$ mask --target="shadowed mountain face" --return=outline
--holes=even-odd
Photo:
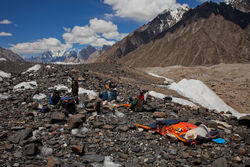
[[[131,33],[126,37],[112,46],[109,50],[105,52],[99,57],[97,61],[100,62],[112,62],[116,61],[117,58],[120,58],[133,51],[141,45],[149,42],[162,32],[166,30],[172,26],[179,21],[179,20],[186,11],[189,10],[187,7],[181,7],[174,10],[169,11],[165,11],[160,14],[154,19],[150,22],[148,24],[144,25]]]
[[[169,29],[163,32],[150,42],[144,45],[142,45],[134,51],[119,59],[119,62],[129,65],[139,67],[165,66],[174,65],[183,65],[187,66],[198,65],[208,65],[222,63],[244,63],[250,61],[250,28],[249,24],[250,18],[250,13],[244,13],[233,8],[229,5],[222,3],[219,5],[211,2],[207,2],[196,8],[188,11],[183,16],[182,20]]]
[[[24,62],[24,60],[17,54],[8,49],[7,49],[0,47],[0,56],[1,60],[5,60],[6,58],[6,61],[17,62]]]

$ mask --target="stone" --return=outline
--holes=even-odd
[[[137,153],[138,153],[142,150],[140,149],[142,148],[135,146],[131,148],[131,151]]]
[[[196,119],[190,119],[189,118],[188,123],[195,125],[199,124],[201,122]]]
[[[80,155],[82,155],[84,152],[84,146],[82,145],[73,145],[72,147],[72,151]]]
[[[32,144],[26,145],[23,149],[24,155],[29,155],[27,156],[34,155],[35,155],[37,151],[37,148],[35,144],[34,143],[30,143]]]
[[[175,155],[177,155],[177,149],[171,148],[168,149],[168,150],[170,154]]]
[[[120,126],[119,125],[118,130],[122,132],[126,132],[130,129],[129,128],[128,126]]]
[[[245,137],[245,143],[249,145],[250,145],[250,134],[247,134]]]
[[[0,139],[3,139],[7,137],[8,135],[8,133],[6,132],[0,132]]]
[[[243,160],[238,156],[237,156],[233,158],[233,161],[237,163],[239,163]]]
[[[216,120],[214,120],[212,121],[218,124],[218,128],[221,127],[221,129],[224,129],[222,130],[227,129],[231,130],[232,129],[232,125],[230,125],[227,123],[222,121]]]
[[[103,129],[110,130],[114,129],[114,127],[110,125],[105,125],[104,124]]]
[[[89,154],[82,156],[81,160],[82,158],[83,162],[92,163],[96,163],[94,162],[99,163],[103,162],[105,157],[102,155],[92,154]]]
[[[22,130],[18,132],[12,136],[9,137],[8,140],[11,141],[11,142],[16,144],[22,142],[22,141],[27,139],[33,135],[32,133],[32,129],[31,128],[27,128],[24,130]]]
[[[208,127],[211,128],[217,129],[218,128],[218,124],[214,121],[208,121]]]
[[[99,128],[103,127],[103,123],[101,122],[96,122],[98,121],[94,122],[93,123],[93,127],[95,128]]]
[[[183,152],[182,152],[178,154],[180,155],[180,156],[185,159],[190,157],[189,153]]]
[[[53,123],[63,122],[66,121],[65,114],[60,112],[54,112],[51,114],[51,118],[50,122]]]
[[[175,160],[180,163],[186,163],[186,159],[182,159],[178,158]]]
[[[243,148],[239,148],[237,151],[238,154],[241,155],[245,155],[247,151],[245,151],[247,150]]]
[[[250,167],[250,159],[246,161],[244,165],[246,166],[244,167]]]
[[[82,114],[78,114],[74,115],[70,117],[68,122],[68,126],[70,129],[77,128],[81,125],[84,120],[85,122],[85,116]]]
[[[246,115],[246,116],[241,117],[238,119],[238,123],[241,125],[244,125],[248,127],[249,129],[250,125],[250,115]]]
[[[51,156],[53,153],[53,149],[48,147],[44,146],[41,150],[42,155],[45,156]]]
[[[215,160],[212,164],[213,167],[227,167],[228,165],[227,164],[227,160],[224,158],[219,158]]]
[[[47,167],[57,167],[61,166],[61,164],[58,158],[56,158],[52,156],[51,156],[48,158]]]
[[[198,159],[196,159],[192,161],[194,165],[199,165],[203,162],[202,161],[199,157]]]
[[[39,107],[39,103],[38,102],[34,102],[31,104],[31,108],[35,110],[37,110]]]
[[[164,112],[154,112],[153,115],[153,117],[158,118],[163,118],[167,116],[168,115]]]

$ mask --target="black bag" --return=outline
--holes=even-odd
[[[76,105],[74,100],[73,99],[69,99],[71,100],[66,101],[63,103],[62,104],[63,108],[65,108],[70,114],[74,114],[76,110]]]

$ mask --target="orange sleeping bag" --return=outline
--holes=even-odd
[[[177,138],[182,141],[188,143],[190,143],[190,141],[185,139],[185,138],[182,137],[188,132],[186,131],[188,131],[192,129],[197,128],[197,126],[184,122],[179,122],[179,123],[167,126],[164,126],[160,129],[153,129],[147,126],[142,125],[138,124],[135,124],[139,127],[149,130],[153,130],[161,134],[161,135],[165,136],[169,133],[174,135]]]

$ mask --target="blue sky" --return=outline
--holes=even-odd
[[[39,55],[44,51],[51,49],[55,51],[59,50],[64,51],[68,49],[76,48],[77,50],[83,48],[87,45],[91,45],[96,47],[100,47],[104,44],[112,44],[121,39],[129,33],[152,19],[159,13],[166,9],[172,9],[186,4],[190,7],[194,7],[202,3],[203,0],[138,0],[1,0],[0,13],[0,46],[11,49],[22,56]]]

